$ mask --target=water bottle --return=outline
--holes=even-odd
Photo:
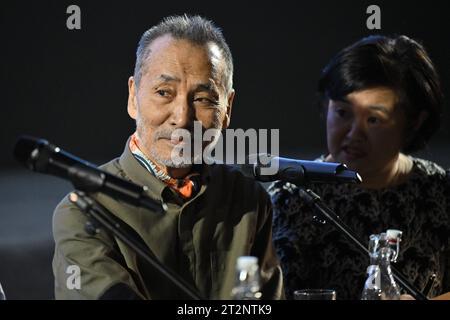
[[[390,263],[397,260],[399,249],[399,244],[401,236],[401,231],[395,230],[389,230],[385,233],[370,235],[369,242],[369,248],[370,264],[367,270],[367,278],[365,282],[361,297],[362,300],[400,300],[400,290],[394,279],[391,268]]]
[[[379,262],[378,251],[378,247],[379,235],[374,234],[369,237],[369,248],[368,246],[370,260],[370,264],[367,269],[367,276],[362,293],[361,298],[363,300],[381,300],[381,283]]]
[[[261,298],[260,285],[260,279],[258,261],[257,257],[249,256],[242,256],[237,259],[236,268],[235,284],[231,292],[231,299],[236,300],[256,300]]]

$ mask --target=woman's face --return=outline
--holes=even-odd
[[[327,138],[328,148],[333,161],[347,164],[349,168],[360,173],[362,177],[376,174],[390,166],[395,164],[403,144],[406,122],[404,113],[397,105],[397,96],[392,89],[385,87],[376,87],[349,93],[343,100],[330,100],[328,105],[327,120]]]

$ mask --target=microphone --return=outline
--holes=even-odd
[[[277,180],[281,180],[293,183],[299,185],[310,183],[356,183],[358,184],[362,182],[362,178],[357,172],[349,170],[345,164],[328,162],[300,160],[279,157],[268,154],[258,154],[248,156],[249,164],[241,166],[241,170],[245,175],[249,175],[262,182],[268,182]]]
[[[98,168],[93,164],[79,158],[51,144],[46,140],[28,136],[21,136],[17,141],[14,148],[14,155],[16,159],[30,170],[53,175],[70,180],[76,189],[86,192],[101,192],[113,198],[117,198],[135,206],[140,206],[157,212],[161,212],[166,209],[164,204],[152,199],[145,194],[147,187],[138,185],[113,175]]]

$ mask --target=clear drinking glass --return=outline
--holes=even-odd
[[[302,289],[300,290],[295,290],[294,293],[294,300],[336,300],[336,291],[332,289]]]

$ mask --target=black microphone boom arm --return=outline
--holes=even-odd
[[[315,209],[319,214],[333,225],[340,232],[353,242],[353,244],[362,252],[368,255],[369,253],[367,247],[363,245],[354,232],[347,226],[344,223],[332,210],[325,205],[320,197],[310,189],[306,189],[299,187],[299,193],[300,198]],[[401,287],[403,288],[417,300],[428,300],[426,296],[419,291],[413,284],[393,266],[391,267],[394,277]]]

